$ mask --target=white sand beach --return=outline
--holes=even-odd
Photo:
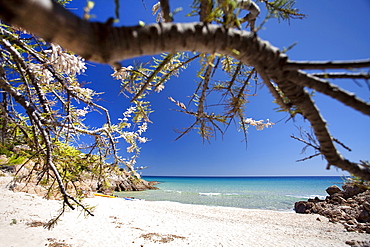
[[[6,184],[10,181],[10,177],[0,177],[0,247],[9,247],[72,246],[77,247],[107,246],[111,247],[126,246],[230,246],[316,246],[349,246],[345,242],[349,240],[369,241],[369,234],[346,232],[342,225],[330,223],[326,218],[316,215],[304,215],[291,212],[280,212],[264,210],[256,210],[183,204],[172,202],[134,201],[128,201],[118,198],[107,198],[99,197],[86,199],[85,203],[96,207],[94,211],[95,216],[85,218],[83,213],[79,210],[71,210],[64,215],[59,223],[51,230],[44,229],[41,225],[56,215],[61,206],[61,201],[46,200],[34,195],[19,192],[15,193],[6,189]]]

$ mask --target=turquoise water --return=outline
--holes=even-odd
[[[154,201],[170,201],[193,204],[234,207],[256,209],[285,210],[293,210],[295,201],[304,200],[316,197],[323,198],[327,195],[325,191],[327,187],[335,184],[340,187],[343,182],[343,177],[328,177],[143,177],[148,181],[156,181],[161,182],[157,186],[160,190],[153,190],[137,192],[126,192],[116,193],[121,197],[132,197]]]

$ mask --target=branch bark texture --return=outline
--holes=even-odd
[[[263,74],[265,82],[268,78],[275,82],[289,100],[300,109],[304,117],[310,121],[320,145],[320,151],[325,157],[329,164],[347,171],[366,180],[370,180],[370,168],[358,163],[351,162],[343,157],[334,146],[333,140],[327,128],[326,123],[304,86],[315,85],[310,81],[315,81],[323,87],[329,86],[317,78],[310,76],[299,70],[302,66],[287,61],[287,57],[267,41],[262,40],[253,33],[227,28],[221,26],[203,23],[162,23],[143,26],[123,27],[118,28],[101,23],[84,21],[51,0],[34,1],[20,0],[14,1],[0,0],[0,18],[8,23],[19,26],[43,38],[47,41],[57,43],[66,49],[74,52],[91,61],[116,65],[121,60],[144,55],[153,55],[163,52],[174,53],[180,51],[193,51],[207,53],[219,53],[231,56],[248,65],[258,68],[258,72]],[[348,105],[358,110],[364,109],[367,115],[369,105],[363,102],[359,104],[365,107],[355,107],[358,100],[350,96],[355,103]],[[347,69],[351,65],[345,65]]]

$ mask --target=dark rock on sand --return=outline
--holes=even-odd
[[[325,200],[320,200],[319,198],[311,199],[307,201],[300,201],[295,203],[295,211],[298,213],[305,213],[303,214],[314,213],[327,217],[330,221],[335,223],[337,222],[343,224],[348,231],[353,231],[365,233],[370,233],[370,184],[357,182],[349,182],[342,185],[342,190],[336,185],[328,187],[326,191],[329,195]]]
[[[341,191],[341,190],[337,185],[333,185],[329,187],[326,189],[326,192],[330,195],[332,195]]]

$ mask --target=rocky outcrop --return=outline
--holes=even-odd
[[[370,184],[353,182],[343,184],[342,189],[335,185],[330,187],[325,191],[329,194],[324,201],[319,199],[320,198],[310,199],[307,201],[300,201],[295,203],[295,211],[298,213],[313,213],[322,215],[328,218],[332,222],[336,223],[337,222],[342,223],[348,231],[354,231],[366,233],[370,233]]]
[[[148,190],[159,189],[153,185],[155,185],[159,183],[157,182],[149,182],[142,179],[137,178],[125,172],[119,175],[112,175],[108,177],[105,181],[106,184],[104,185],[101,183],[96,183],[96,187],[95,188],[93,187],[94,190],[102,193],[109,194],[110,194],[116,191],[116,192],[125,191],[139,191]]]
[[[114,173],[112,172],[106,177],[103,179],[94,177],[94,175],[87,172],[83,174],[76,180],[68,182],[66,186],[66,189],[69,194],[76,197],[93,197],[95,192],[97,192],[111,195],[114,191],[140,191],[144,190],[157,189],[154,185],[158,182],[149,182],[135,177],[126,171],[117,169]],[[38,195],[50,199],[61,199],[62,196],[58,187],[53,178],[39,180],[39,175],[43,173],[41,166],[40,167],[36,164],[30,162],[28,165],[15,165],[7,166],[5,161],[2,165],[0,162],[0,176],[14,176],[14,181],[8,185],[10,189],[16,192],[24,192]],[[7,157],[0,157],[0,161],[5,159]]]

